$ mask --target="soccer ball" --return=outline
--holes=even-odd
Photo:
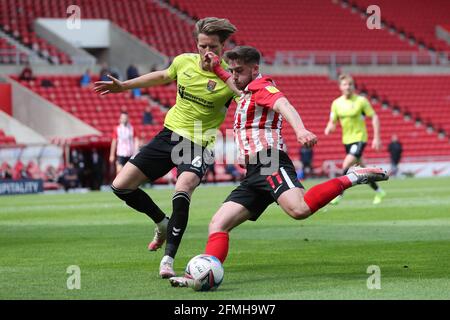
[[[221,283],[223,279],[224,274],[224,270],[222,265],[220,261],[215,257],[211,255],[201,254],[192,258],[188,263],[185,270],[185,276],[194,280],[195,281],[195,285],[193,289],[196,291],[205,291],[214,290],[218,288]]]

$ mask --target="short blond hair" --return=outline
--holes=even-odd
[[[223,43],[233,34],[237,31],[237,28],[227,19],[218,18],[214,17],[207,17],[198,21],[195,25],[194,32],[194,36],[197,42],[199,34],[212,35],[217,35],[221,43]]]
[[[339,83],[339,85],[342,81],[347,80],[351,83],[349,84],[354,84],[354,80],[352,76],[349,74],[344,74],[346,73],[339,75],[338,79]]]

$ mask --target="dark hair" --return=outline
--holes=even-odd
[[[245,64],[259,64],[260,62],[261,55],[259,51],[255,48],[250,46],[238,46],[227,52],[225,54],[225,58],[229,60],[238,60]]]
[[[127,111],[121,111],[120,114],[122,115],[123,114],[128,116],[129,115]]]
[[[221,43],[223,43],[233,34],[238,30],[228,19],[222,19],[214,17],[207,17],[196,22],[194,30],[195,41],[199,40],[198,39],[198,35],[200,34],[213,35],[217,35]]]

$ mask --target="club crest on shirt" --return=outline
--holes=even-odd
[[[214,91],[215,88],[217,84],[215,81],[211,80],[209,80],[207,84],[207,90],[211,92]]]

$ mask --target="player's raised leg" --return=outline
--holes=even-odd
[[[299,188],[293,188],[282,193],[278,198],[278,202],[285,212],[295,219],[305,219],[318,210],[327,204],[338,195],[342,193],[345,190],[358,184],[367,184],[371,182],[378,181],[388,180],[389,176],[385,170],[378,168],[373,168],[351,167],[346,175],[326,181],[326,182],[316,185],[305,192],[305,191]]]
[[[164,213],[154,202],[146,192],[138,187],[149,179],[140,169],[128,161],[112,183],[111,187],[115,195],[125,202],[129,206],[134,209],[145,214],[155,222],[157,226],[156,229],[156,235],[153,241],[161,246],[165,239],[167,225],[168,219]]]
[[[347,154],[343,161],[342,168],[342,175],[346,175],[350,167],[355,166],[353,165],[358,164],[358,160],[359,160],[355,155],[348,153],[350,154]],[[339,204],[343,197],[343,193],[342,193],[337,196],[331,201],[330,200],[330,204],[336,205]]]

